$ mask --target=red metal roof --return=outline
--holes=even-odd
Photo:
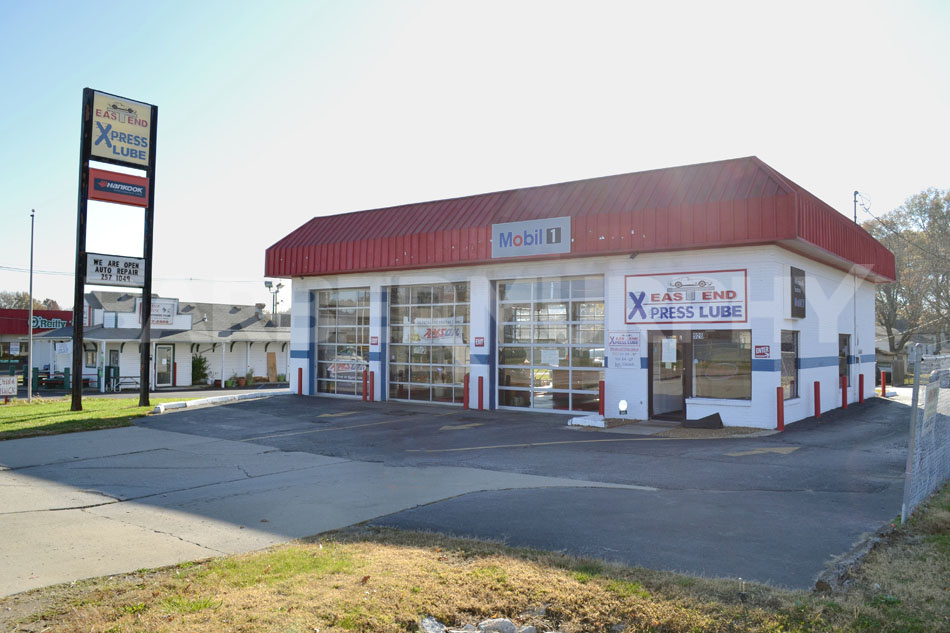
[[[27,324],[29,317],[29,309],[0,309],[0,334],[9,335],[29,335]],[[64,311],[40,309],[33,309],[34,317],[38,317],[42,320],[50,321],[59,320],[71,323],[73,315],[72,311]],[[51,327],[39,327],[33,329],[34,333],[43,332],[60,327],[54,323]]]
[[[893,254],[860,227],[755,157],[736,159],[627,174],[314,218],[266,250],[265,276],[286,277],[397,270],[514,261],[712,248],[774,243],[847,271],[853,263],[866,270],[873,281],[893,281],[895,272]],[[491,224],[571,216],[573,242],[570,254],[492,260],[491,255]]]

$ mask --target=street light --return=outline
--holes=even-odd
[[[263,282],[265,286],[272,295],[272,314],[276,318],[277,308],[277,295],[284,286],[284,283],[278,283],[275,287],[272,281],[267,280]]]

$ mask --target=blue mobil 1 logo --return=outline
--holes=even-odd
[[[747,270],[742,269],[647,275],[627,275],[625,282],[625,324],[725,323],[743,323],[748,321],[747,287]]]
[[[138,198],[145,199],[146,195],[146,190],[145,186],[141,185],[125,183],[105,178],[98,177],[93,179],[93,185],[95,190],[99,192],[119,194]]]
[[[567,253],[571,252],[571,217],[564,217],[498,224],[492,225],[492,258],[499,258]]]

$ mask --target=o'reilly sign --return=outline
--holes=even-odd
[[[492,258],[498,258],[569,253],[571,249],[571,217],[558,217],[549,219],[514,222],[492,225]]]

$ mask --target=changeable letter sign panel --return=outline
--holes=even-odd
[[[145,284],[144,274],[145,260],[140,258],[127,257],[94,253],[87,253],[86,276],[86,283],[94,285],[104,285],[142,288]]]

